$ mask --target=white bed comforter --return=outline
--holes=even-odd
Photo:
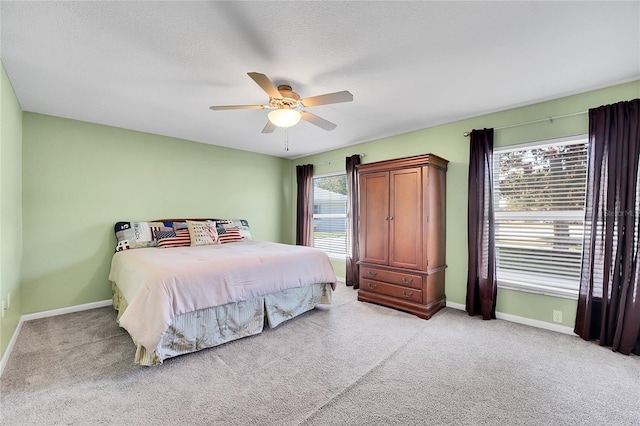
[[[117,252],[113,255],[109,279],[117,284],[129,306],[118,321],[137,342],[150,351],[155,351],[163,334],[177,315],[224,304],[246,300],[287,289],[319,283],[331,283],[335,286],[336,276],[328,257],[323,251],[315,248],[257,241],[244,241],[220,245],[174,248],[143,248]]]

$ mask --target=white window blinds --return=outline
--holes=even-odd
[[[346,255],[346,174],[342,174],[317,177],[313,177],[313,213],[314,235],[314,246],[323,250],[331,256],[344,259]]]
[[[587,138],[576,140],[558,140],[524,146],[494,149],[494,197],[497,277],[499,287],[572,298],[576,298],[579,286],[584,225],[587,163]]]

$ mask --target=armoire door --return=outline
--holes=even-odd
[[[422,229],[423,222],[422,217],[422,167],[390,170],[389,184],[389,258],[389,266],[419,270],[422,269],[422,244],[423,240]]]
[[[389,188],[389,172],[379,172],[360,175],[360,217],[359,230],[360,260],[367,263],[387,265],[389,258]]]

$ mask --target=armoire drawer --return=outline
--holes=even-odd
[[[362,266],[360,272],[360,277],[372,280],[385,282],[402,286],[411,287],[417,289],[422,290],[422,276],[404,273],[389,271],[382,269],[375,268],[364,266]]]
[[[422,291],[417,289],[376,281],[360,277],[360,289],[368,291],[382,294],[400,299],[408,300],[419,303],[422,303]]]

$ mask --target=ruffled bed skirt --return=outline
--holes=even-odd
[[[265,326],[273,328],[285,321],[310,310],[319,304],[331,304],[332,286],[325,283],[291,289],[245,301],[218,306],[178,315],[164,334],[156,351],[151,352],[133,340],[137,347],[134,362],[141,365],[151,366],[160,364],[166,359],[212,347],[245,337],[261,333]],[[115,283],[112,283],[112,293],[113,305],[117,312],[118,320],[127,307],[127,302]]]

